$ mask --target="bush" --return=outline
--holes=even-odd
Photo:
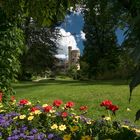
[[[52,105],[45,104],[41,105],[38,101],[35,105],[25,99],[22,99],[17,103],[13,96],[9,101],[9,103],[4,105],[1,102],[0,107],[0,139],[3,140],[92,140],[96,138],[99,140],[111,139],[114,140],[125,140],[123,139],[131,140],[140,138],[136,133],[138,130],[122,124],[116,121],[111,120],[110,114],[107,116],[102,116],[102,118],[98,120],[95,120],[85,117],[84,114],[87,113],[88,107],[86,106],[82,106],[78,109],[80,113],[75,113],[78,112],[74,109],[75,103],[71,101],[64,103],[60,100],[53,101]],[[104,107],[114,115],[117,110],[119,109],[118,106],[112,104],[112,102],[108,100],[104,100],[100,105]],[[1,98],[2,100],[2,95]]]

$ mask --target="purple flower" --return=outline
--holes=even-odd
[[[37,133],[38,130],[36,129],[32,129],[31,132],[33,134]]]
[[[17,129],[13,130],[12,134],[13,133],[14,134],[18,134],[19,131]]]
[[[52,139],[54,136],[55,135],[51,133],[48,135],[48,139]]]
[[[20,136],[16,135],[12,137],[14,137],[14,140],[18,140],[20,138],[18,137]]]
[[[27,137],[25,136],[24,133],[20,133],[20,137],[23,138]]]
[[[21,132],[25,132],[28,128],[26,126],[22,126],[20,130]]]
[[[11,136],[6,139],[8,140],[12,140],[12,137]]]
[[[34,136],[27,136],[26,138],[29,140],[34,140],[35,139]]]

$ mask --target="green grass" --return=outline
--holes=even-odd
[[[96,119],[100,117],[101,115],[105,114],[104,108],[100,107],[100,103],[104,100],[107,99],[111,100],[114,104],[119,106],[119,110],[117,111],[116,116],[117,119],[122,120],[128,119],[129,120],[134,121],[135,117],[135,114],[138,109],[140,109],[140,87],[138,87],[134,90],[131,102],[130,104],[128,103],[129,93],[128,81],[91,81],[77,81],[66,79],[68,80],[44,80],[37,82],[24,82],[18,83],[13,85],[17,93],[16,96],[17,99],[25,98],[29,99],[34,102],[38,101],[38,100],[42,102],[43,103],[52,103],[54,99],[61,99],[65,102],[67,101],[71,101],[75,102],[76,107],[80,107],[82,105],[86,105],[89,107],[88,116],[89,116]],[[129,112],[125,110],[129,107],[132,111]]]

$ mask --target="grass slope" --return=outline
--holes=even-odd
[[[128,101],[129,95],[129,91],[128,82],[126,81],[89,81],[84,81],[64,80],[41,80],[43,81],[35,82],[24,82],[18,83],[13,85],[17,93],[16,96],[17,99],[25,98],[29,99],[34,102],[38,101],[38,100],[42,102],[43,103],[51,103],[56,99],[61,99],[65,102],[67,101],[71,101],[75,102],[76,107],[80,107],[82,105],[86,105],[90,108],[87,115],[95,119],[104,114],[105,114],[105,111],[103,107],[100,107],[100,103],[104,100],[107,99],[111,100],[114,104],[119,106],[119,109],[116,114],[116,118],[120,120],[124,120],[127,119],[133,121],[134,121],[135,117],[135,114],[138,109],[140,109],[140,87],[138,87],[134,90],[131,103],[129,105]],[[131,110],[129,113],[126,108],[130,108]]]

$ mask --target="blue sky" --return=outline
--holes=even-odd
[[[80,13],[73,13],[70,15],[66,16],[65,21],[61,26],[61,28],[63,28],[66,32],[70,32],[75,38],[77,45],[77,46],[80,50],[81,54],[82,54],[84,47],[82,38],[80,36],[81,32],[83,28],[84,22],[83,15]],[[123,42],[124,38],[123,34],[124,32],[124,31],[120,29],[117,29],[116,32],[118,43],[119,44],[121,44]]]

